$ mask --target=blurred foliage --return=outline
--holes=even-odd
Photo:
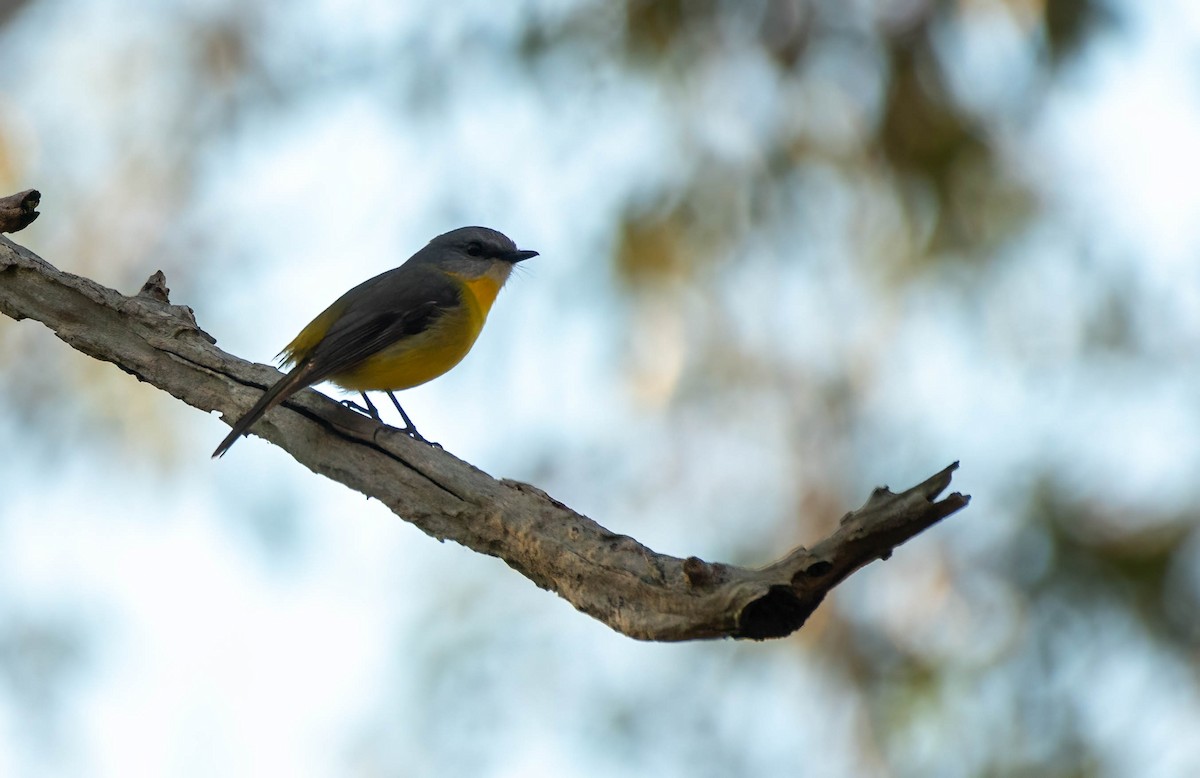
[[[859,337],[852,332],[859,309],[833,302],[838,363],[832,367],[790,345],[805,314],[771,297],[795,274],[833,299],[846,269],[862,280],[866,308],[910,314],[913,290],[933,283],[942,297],[984,295],[996,269],[1045,214],[1027,173],[1014,168],[1003,125],[1038,108],[1069,65],[1101,31],[1120,31],[1121,17],[1100,0],[860,3],[811,0],[626,0],[620,3],[584,2],[552,16],[529,15],[513,49],[500,51],[557,99],[567,70],[571,90],[599,90],[611,73],[652,90],[664,111],[679,169],[628,184],[610,221],[612,275],[624,305],[630,391],[664,417],[670,433],[654,469],[665,501],[706,493],[684,474],[697,452],[739,444],[741,418],[768,419],[791,458],[778,466],[797,483],[782,507],[745,532],[747,549],[810,538],[854,498],[855,435],[878,421],[870,416],[890,319]],[[939,535],[922,537],[921,582],[892,597],[880,582],[864,584],[866,593],[899,606],[872,610],[837,599],[816,616],[794,648],[819,654],[866,712],[859,736],[862,764],[903,775],[1114,775],[1081,709],[1090,704],[1082,662],[1105,652],[1157,651],[1195,670],[1200,611],[1195,510],[1112,502],[1100,486],[1095,498],[1076,498],[1045,462],[1028,462],[1010,499],[1014,527],[982,553],[965,551]],[[368,81],[398,111],[433,115],[446,107],[453,60],[466,46],[439,47],[398,34],[372,48],[279,31],[287,11],[267,4],[191,9],[114,51],[104,100],[143,119],[104,125],[111,156],[97,171],[37,186],[75,207],[76,223],[57,222],[49,243],[110,283],[134,290],[159,255],[174,258],[174,275],[234,259],[209,256],[208,225],[189,221],[205,163],[250,124],[286,119],[298,104]],[[164,436],[163,424],[144,424],[146,403],[120,404],[129,379],[115,370],[98,370],[0,321],[0,390],[36,424],[59,413],[67,397],[88,386],[96,409],[72,420]],[[1005,15],[1035,58],[1038,78],[1004,107],[967,103],[945,40],[987,12]],[[1126,279],[1090,269],[1099,302],[1076,322],[1084,335],[1045,361],[1085,364],[1124,354],[1133,370],[1146,345],[1137,319],[1147,307]],[[21,189],[21,138],[0,93],[0,178]],[[610,728],[621,742],[639,740],[648,706],[636,698],[608,699]],[[29,660],[28,629],[0,627],[0,663],[11,680]],[[1001,325],[1019,366],[1040,381],[1039,352]],[[82,654],[73,644],[42,640],[55,669]],[[957,523],[991,523],[1000,506],[980,500]],[[735,773],[743,760],[714,744],[715,759]],[[765,246],[771,260],[747,269],[748,246]],[[19,18],[20,3],[0,3],[0,24]],[[747,71],[766,95],[741,99]],[[496,37],[478,34],[470,50],[500,48]],[[937,746],[963,761],[961,771],[944,766]],[[976,733],[964,745],[949,744],[959,730]],[[22,356],[36,349],[50,355],[36,365]],[[397,50],[415,59],[397,74]],[[1070,248],[1088,247],[1088,235],[1070,238]],[[152,114],[137,113],[153,94]],[[765,336],[746,321],[764,320]],[[714,726],[698,709],[699,728]]]
[[[0,0],[0,29],[6,24],[32,0]]]
[[[1026,595],[1032,600],[1052,591],[1074,601],[1080,609],[1117,606],[1129,608],[1146,631],[1182,651],[1181,659],[1189,660],[1199,644],[1200,604],[1195,587],[1179,579],[1181,571],[1195,571],[1194,548],[1200,537],[1195,515],[1153,516],[1137,506],[1118,506],[1099,501],[1073,501],[1065,499],[1053,483],[1042,483],[1033,492],[1029,514],[1043,519],[1055,564],[1051,575],[1032,583]]]
[[[1116,25],[1117,20],[1109,5],[1101,0],[1042,0],[1039,4],[1042,8],[1042,17],[1044,32],[1052,62],[1057,63],[1072,56],[1085,45],[1090,37],[1101,31]]]

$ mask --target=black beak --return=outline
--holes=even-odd
[[[513,250],[515,251],[508,252],[499,258],[515,264],[516,263],[539,255],[538,251],[528,250]]]

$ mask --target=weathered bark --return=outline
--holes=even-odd
[[[493,478],[441,449],[432,448],[345,408],[313,390],[303,390],[264,417],[252,431],[284,449],[306,467],[376,499],[431,536],[498,557],[539,586],[557,593],[577,608],[632,638],[663,641],[724,637],[760,639],[785,636],[799,628],[832,588],[869,561],[888,558],[895,547],[968,504],[969,497],[956,493],[936,499],[949,485],[957,462],[899,495],[877,488],[862,508],[846,514],[835,532],[810,548],[797,548],[766,568],[754,569],[661,555],[626,536],[614,534],[530,485]],[[0,236],[0,311],[15,319],[32,318],[44,323],[73,348],[107,362],[205,412],[219,410],[230,421],[248,409],[281,374],[269,366],[246,362],[216,348],[214,339],[199,328],[190,308],[168,304],[164,277],[156,272],[137,296],[127,297],[90,280],[59,271],[25,249]],[[205,450],[196,457],[208,467],[208,455]]]

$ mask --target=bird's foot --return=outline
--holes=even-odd
[[[443,449],[440,443],[430,441],[423,437],[411,424],[400,431],[417,441],[438,449]]]
[[[351,400],[342,400],[341,404],[348,408],[361,413],[371,418],[376,421],[383,422],[377,409],[365,393],[360,393],[365,404],[365,407]]]

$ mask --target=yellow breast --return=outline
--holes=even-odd
[[[462,304],[441,316],[433,326],[423,332],[406,337],[368,358],[351,369],[330,378],[333,383],[352,391],[396,391],[417,386],[440,376],[458,364],[471,349],[485,322],[487,314],[499,291],[500,285],[490,278],[466,279],[450,273],[462,286]]]
[[[470,292],[476,305],[480,308],[480,317],[485,318],[496,298],[501,287],[494,278],[487,276],[471,279],[467,279],[455,274],[450,274],[459,279]]]

